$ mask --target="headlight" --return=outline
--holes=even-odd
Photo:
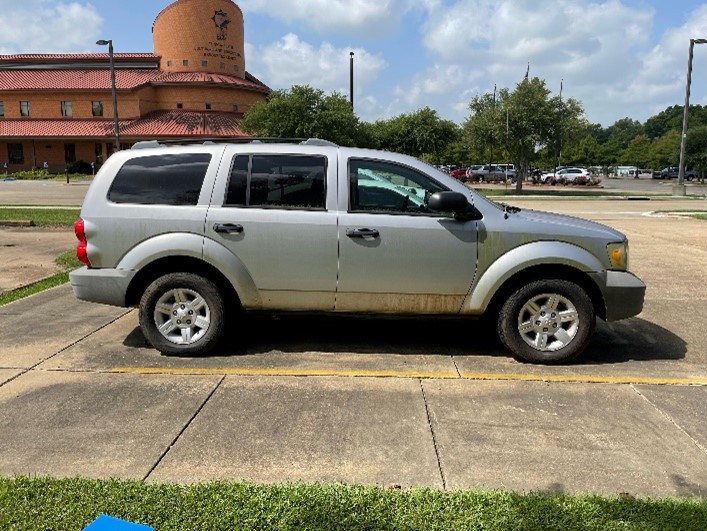
[[[628,268],[628,242],[623,242],[621,243],[611,243],[607,245],[607,250],[612,270],[619,270],[626,271]]]

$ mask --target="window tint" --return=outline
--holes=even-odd
[[[321,156],[278,155],[237,155],[233,161],[225,205],[235,206],[269,206],[293,208],[316,208],[323,209],[325,205],[325,192],[326,158]]]
[[[101,101],[92,101],[92,115],[97,117],[102,116],[103,116],[103,105]]]
[[[151,156],[134,158],[126,162],[115,177],[108,194],[109,200],[118,203],[154,204],[173,205],[196,205],[211,157],[210,154],[201,153],[197,154],[186,154]]]
[[[408,214],[429,212],[427,205],[427,201],[430,195],[447,189],[427,175],[408,167],[380,161],[352,159],[349,166],[350,206],[350,211],[361,211]]]

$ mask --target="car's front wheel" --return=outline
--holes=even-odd
[[[160,352],[170,355],[203,355],[213,349],[221,339],[224,327],[225,305],[217,287],[210,279],[191,273],[179,272],[162,276],[153,281],[144,292],[139,305],[139,322],[146,339]]]
[[[596,317],[592,302],[585,290],[573,282],[562,280],[539,280],[525,285],[513,293],[503,305],[498,317],[498,331],[501,341],[520,360],[536,363],[551,364],[560,364],[572,361],[584,351],[589,343],[595,327]]]

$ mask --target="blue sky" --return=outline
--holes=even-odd
[[[272,88],[288,88],[295,84],[308,84],[328,92],[349,93],[349,51],[354,51],[354,104],[356,113],[365,121],[388,118],[429,106],[446,119],[461,123],[469,116],[468,103],[474,95],[493,91],[494,86],[512,88],[523,78],[529,63],[530,75],[542,78],[553,93],[576,98],[583,104],[587,120],[607,126],[624,117],[642,121],[671,105],[684,103],[689,38],[707,38],[707,2],[682,0],[243,0],[237,2],[245,15],[246,69]],[[0,0],[0,54],[93,52],[106,50],[95,45],[97,38],[113,39],[116,52],[152,52],[151,26],[157,14],[171,2],[165,0]],[[691,103],[707,105],[707,45],[697,45],[694,53]]]

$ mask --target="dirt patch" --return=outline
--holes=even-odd
[[[8,291],[31,283],[63,270],[63,268],[55,263],[56,257],[65,252],[75,249],[76,239],[72,228],[62,227],[57,228],[17,227],[0,227],[0,293]]]

